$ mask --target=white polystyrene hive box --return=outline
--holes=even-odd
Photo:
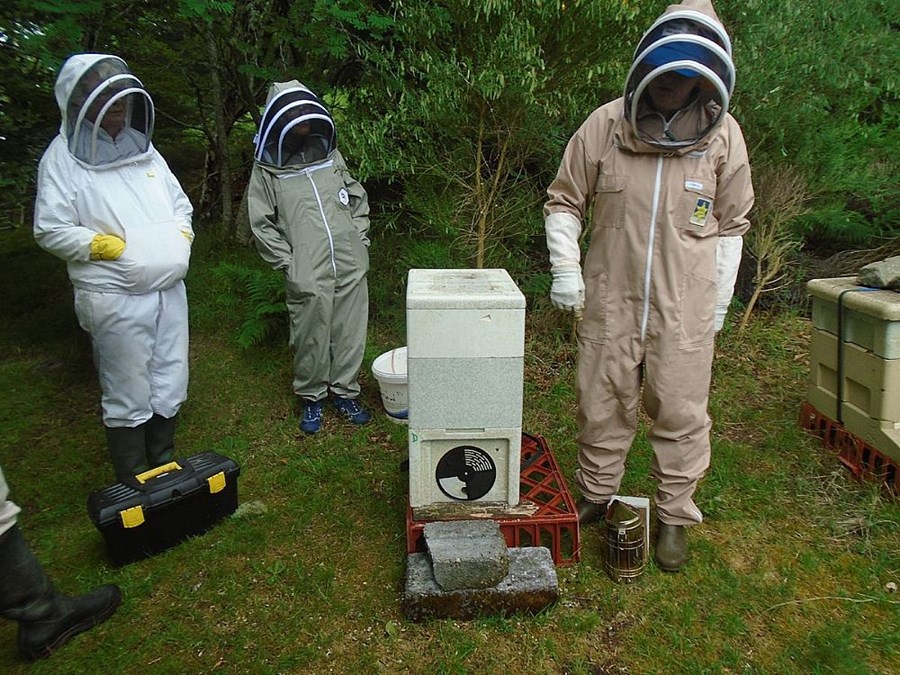
[[[406,298],[408,358],[499,357],[522,357],[524,353],[524,327],[525,297],[504,269],[439,269],[414,269],[409,272]]]
[[[900,293],[890,290],[875,289],[858,286],[855,282],[855,277],[837,277],[839,278],[814,279],[807,282],[807,289],[812,297],[812,321],[815,328],[837,335],[840,315],[843,323],[840,329],[842,340],[856,344],[884,359],[900,359]]]
[[[410,416],[410,498],[413,508],[431,504],[462,502],[518,504],[518,493],[524,364],[524,332],[525,298],[505,270],[411,269],[407,289],[407,355]],[[445,488],[453,479],[435,477],[459,448],[465,448],[473,463],[493,464],[497,482],[487,491],[470,486],[478,497],[463,500],[464,489],[457,493]]]

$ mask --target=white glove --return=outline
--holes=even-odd
[[[569,212],[554,212],[545,216],[545,227],[549,256],[551,264],[552,284],[550,294],[551,303],[558,309],[574,312],[576,317],[580,319],[584,308],[584,284],[581,272],[579,240],[581,229],[581,221]]]
[[[560,310],[573,312],[578,320],[582,317],[585,301],[585,288],[580,267],[577,263],[559,264],[552,268],[552,284],[550,292],[550,299],[553,306]]]
[[[725,318],[732,298],[742,255],[742,236],[719,237],[717,244],[717,296],[715,312],[714,326],[716,333],[723,327]]]

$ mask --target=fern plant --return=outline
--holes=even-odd
[[[287,323],[288,319],[283,276],[276,271],[266,268],[250,267],[235,263],[221,262],[214,270],[214,275],[226,284],[231,293],[244,300],[244,317],[237,334],[237,343],[243,348],[248,348],[260,343],[278,329],[284,327]]]

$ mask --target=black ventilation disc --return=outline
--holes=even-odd
[[[482,449],[472,446],[464,445],[453,448],[445,453],[438,462],[435,472],[435,478],[442,493],[451,499],[463,501],[480,499],[490,491],[496,481],[496,467],[490,455]]]

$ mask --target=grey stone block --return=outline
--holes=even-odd
[[[894,256],[878,262],[872,263],[861,268],[858,274],[857,281],[859,285],[875,288],[894,290],[900,290],[900,256]]]
[[[492,520],[470,520],[426,522],[423,533],[435,581],[443,591],[488,588],[496,585],[509,574],[509,558],[506,543],[498,523]]]
[[[432,619],[448,619],[467,620],[488,616],[507,616],[518,613],[536,613],[555,603],[559,596],[558,582],[550,551],[544,547],[508,548],[510,568],[509,575],[494,587],[483,589],[464,589],[448,592],[441,589],[436,582],[426,555],[419,553],[408,554],[405,589],[401,599],[401,609],[410,621],[422,621]]]

